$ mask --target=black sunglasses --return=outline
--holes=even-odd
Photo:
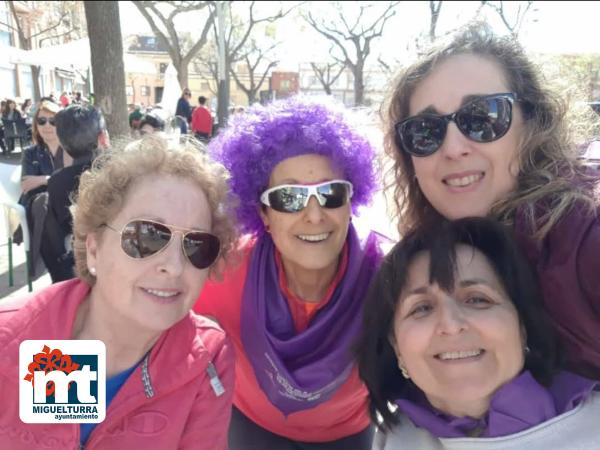
[[[516,93],[501,93],[477,97],[464,105],[456,112],[446,115],[431,114],[427,113],[410,117],[400,122],[395,125],[396,137],[396,142],[399,147],[411,155],[419,157],[425,157],[433,154],[440,148],[445,138],[449,121],[453,121],[462,134],[472,141],[483,143],[488,143],[499,139],[507,133],[511,126],[513,105],[516,100]]]
[[[107,224],[105,226],[121,235],[121,249],[129,256],[135,259],[143,259],[159,253],[166,248],[173,238],[174,231],[179,230],[182,234],[182,248],[184,254],[194,267],[201,269],[207,268],[215,262],[219,254],[220,248],[220,242],[218,237],[206,232],[184,229],[145,219],[137,219],[129,222],[119,231]]]
[[[47,123],[52,126],[55,126],[55,119],[53,118],[39,117],[36,119],[37,125],[42,126],[43,126]]]
[[[349,181],[343,180],[334,180],[314,185],[292,184],[276,186],[265,191],[261,194],[260,199],[261,203],[279,212],[293,213],[301,211],[307,206],[311,196],[315,196],[320,206],[325,208],[332,209],[338,208],[348,203],[353,194],[353,186]]]

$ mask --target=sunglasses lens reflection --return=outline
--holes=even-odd
[[[128,223],[121,233],[121,246],[124,252],[129,256],[133,258],[140,259],[146,258],[155,254],[167,246],[171,240],[172,236],[172,231],[165,225],[149,221],[138,220]],[[220,243],[218,238],[210,233],[198,232],[187,232],[183,240],[183,247],[185,254],[191,263],[198,269],[204,269],[213,264],[219,254],[220,248]]]
[[[469,139],[476,142],[485,143],[492,142],[499,139],[507,133],[510,127],[512,119],[512,99],[505,95],[483,97],[476,99],[464,106],[456,112],[454,120],[461,133]],[[446,135],[448,121],[453,120],[443,116],[431,114],[425,114],[405,120],[396,125],[396,134],[402,149],[415,156],[429,156],[440,148]]]

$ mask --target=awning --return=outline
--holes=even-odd
[[[76,76],[75,72],[62,69],[58,68],[55,68],[55,74],[59,76],[66,79],[75,80]]]

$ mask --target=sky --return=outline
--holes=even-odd
[[[536,1],[527,15],[528,19],[520,35],[521,42],[528,51],[539,53],[600,53],[600,40],[598,35],[600,12],[600,1]],[[429,1],[403,1],[397,7],[397,13],[387,24],[382,38],[374,42],[373,49],[374,60],[381,54],[384,60],[400,60],[412,57],[406,50],[407,43],[414,41],[415,36],[429,28]],[[306,62],[327,58],[329,46],[326,39],[317,34],[296,15],[290,15],[277,24],[277,39],[282,41],[278,57],[280,61],[279,69],[297,70],[298,61]],[[474,1],[443,2],[438,28],[439,33],[443,34],[472,17],[479,4]],[[150,29],[144,19],[131,2],[120,1],[123,34],[140,33],[150,33]],[[199,33],[200,29],[198,17],[188,16],[186,20],[177,23],[178,30]],[[329,2],[310,2],[309,6],[315,15],[331,13]],[[501,33],[506,30],[496,15],[488,10],[489,23]],[[359,2],[342,2],[342,7],[350,18]],[[276,7],[276,2],[257,2],[257,11],[265,11]],[[512,17],[517,4],[522,2],[504,2],[509,16]],[[297,2],[282,2],[285,7]]]

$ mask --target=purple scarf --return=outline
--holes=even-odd
[[[379,246],[378,234],[372,232],[361,241],[351,223],[348,233],[348,266],[343,277],[326,306],[315,315],[308,328],[300,333],[296,332],[288,304],[279,287],[279,279],[274,254],[274,245],[270,235],[266,234],[259,238],[252,253],[243,294],[241,314],[241,337],[245,352],[254,370],[259,385],[274,406],[286,416],[294,412],[312,408],[329,399],[347,379],[353,367],[353,359],[350,348],[361,327],[363,300],[370,282],[383,256]]]
[[[482,419],[476,419],[465,417],[458,418],[437,411],[429,403],[422,392],[416,389],[405,399],[395,401],[402,412],[407,415],[416,426],[426,429],[435,436],[441,438],[467,437],[475,430],[480,431],[476,437],[499,437],[517,433],[549,420],[574,408],[589,396],[592,391],[599,383],[569,372],[562,372],[555,376],[552,384],[548,389],[538,384],[529,371],[525,371],[496,391],[492,398],[489,411]]]

